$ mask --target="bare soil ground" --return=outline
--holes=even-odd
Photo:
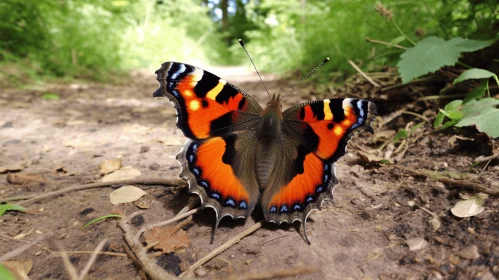
[[[498,159],[492,160],[484,170],[485,163],[472,167],[475,157],[492,155],[496,143],[473,130],[430,133],[430,124],[426,122],[410,136],[398,151],[401,141],[389,144],[396,130],[406,127],[410,121],[421,122],[416,116],[393,113],[400,109],[422,111],[419,103],[402,90],[395,89],[396,96],[376,95],[376,90],[355,91],[358,81],[354,80],[336,97],[353,96],[370,99],[378,104],[380,116],[374,123],[375,136],[365,133],[357,135],[350,143],[349,153],[337,162],[338,183],[333,200],[325,203],[323,210],[312,213],[308,225],[308,234],[312,244],[308,245],[297,231],[300,225],[292,226],[267,224],[198,269],[196,277],[208,279],[249,279],[259,273],[305,266],[319,268],[319,272],[287,277],[294,279],[497,279],[499,275],[499,200],[493,195],[486,199],[483,212],[475,216],[464,218],[455,217],[450,210],[465,195],[465,189],[417,175],[406,170],[449,171],[484,186],[499,189]],[[175,111],[167,99],[152,99],[152,92],[158,87],[154,76],[139,73],[131,77],[126,85],[82,84],[51,84],[35,90],[0,89],[0,196],[4,198],[49,192],[69,186],[98,182],[100,178],[98,164],[105,159],[121,158],[124,166],[131,166],[141,171],[142,177],[175,177],[181,172],[175,157],[185,139],[175,125]],[[17,248],[42,235],[47,238],[17,256],[14,260],[33,261],[30,279],[69,279],[60,256],[54,252],[59,251],[58,244],[68,251],[71,262],[81,271],[91,254],[77,251],[92,251],[102,239],[109,238],[103,251],[123,254],[123,234],[116,219],[106,219],[82,230],[84,224],[98,217],[112,213],[130,214],[140,209],[133,203],[112,206],[109,197],[114,188],[107,187],[71,192],[28,205],[29,213],[11,211],[0,217],[0,256]],[[214,217],[212,209],[205,209],[184,226],[191,245],[170,254],[157,253],[158,263],[170,272],[177,274],[229,239],[262,219],[262,215],[257,209],[247,221],[223,219],[213,244],[209,244]],[[183,188],[174,189],[163,186],[141,186],[148,194],[141,199],[151,206],[142,215],[146,224],[171,219],[194,198]],[[88,279],[140,279],[139,270],[134,262],[124,255],[99,255],[88,275]],[[263,106],[268,98],[256,75],[233,69],[213,69],[217,74],[254,96]],[[284,107],[315,98],[312,87],[303,86],[285,99]],[[283,93],[292,83],[265,76],[270,93]],[[375,156],[392,159],[393,165],[382,165],[368,154],[388,142]],[[410,251],[405,241],[424,239],[422,248]],[[40,97],[45,92],[57,93],[61,100],[45,100]],[[15,185],[8,174],[21,176],[22,181]]]

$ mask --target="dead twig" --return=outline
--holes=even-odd
[[[275,270],[266,272],[253,273],[249,273],[241,275],[235,275],[226,279],[234,279],[243,280],[241,279],[248,280],[254,280],[273,279],[286,277],[290,277],[298,275],[312,273],[320,271],[320,267],[300,266],[301,267],[288,268],[279,270]]]
[[[144,265],[142,263],[133,253],[128,247],[126,244],[123,244],[123,248],[126,253],[126,254],[134,263],[140,267],[139,274],[143,280],[147,280],[148,279],[146,274],[145,271]]]
[[[60,243],[59,245],[58,243],[60,257],[61,257],[65,268],[69,275],[71,280],[78,280],[78,274],[75,267],[74,266],[71,262],[66,252]]]
[[[499,196],[499,190],[493,189],[483,185],[483,184],[476,183],[466,180],[458,180],[445,177],[441,176],[433,176],[427,173],[418,171],[408,168],[394,165],[393,167],[403,170],[416,175],[423,176],[442,183],[455,186],[464,188],[470,190],[480,192],[494,196]]]
[[[90,258],[85,265],[84,269],[78,274],[76,269],[69,259],[67,252],[60,243],[56,245],[59,247],[59,254],[63,261],[64,266],[69,275],[71,280],[84,280],[90,269],[97,257],[97,256],[107,242],[107,238],[102,240],[91,254]]]
[[[19,205],[24,205],[39,201],[44,199],[49,198],[73,191],[77,191],[81,190],[94,188],[107,187],[117,185],[131,185],[135,184],[142,185],[161,185],[172,186],[177,187],[186,185],[186,182],[184,180],[175,178],[140,178],[136,179],[124,180],[119,181],[101,182],[94,183],[82,185],[78,185],[69,187],[55,191],[41,194],[37,194],[25,196],[15,197],[0,199],[0,201],[5,201],[26,200],[17,204],[21,204]]]
[[[102,240],[91,254],[90,258],[86,264],[84,268],[81,272],[79,276],[79,280],[84,280],[85,277],[88,273],[91,267],[95,261],[99,252],[100,252],[106,243],[107,242],[107,238],[103,240]]]
[[[138,262],[146,273],[148,275],[154,280],[169,279],[179,279],[176,277],[168,273],[162,268],[156,264],[157,263],[147,255],[147,251],[138,238],[141,235],[134,234],[132,229],[128,222],[130,221],[130,219],[141,213],[140,211],[132,214],[127,217],[123,217],[120,222],[119,226],[123,231],[125,240],[128,246],[133,253],[140,262]]]
[[[264,222],[260,221],[249,228],[238,234],[205,256],[192,265],[178,277],[183,277],[191,274],[198,268],[219,254],[236,244],[245,237],[251,234],[261,228],[263,223]]]
[[[11,251],[6,253],[0,257],[0,263],[4,262],[8,260],[17,256],[32,246],[35,245],[45,238],[43,237],[45,236],[40,236],[34,240],[23,245]]]
[[[380,87],[380,85],[372,80],[369,76],[360,69],[352,60],[348,60],[348,61],[355,70],[361,75],[369,82],[374,86],[376,87]]]
[[[148,225],[139,230],[135,235],[134,238],[138,240],[143,233],[148,230],[150,230],[153,228],[168,225],[188,217],[193,215],[198,212],[202,210],[202,207],[198,207],[196,208],[191,210],[180,215],[178,215],[171,219],[153,224]]]

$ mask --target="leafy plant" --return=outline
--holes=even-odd
[[[25,208],[19,205],[15,204],[0,204],[0,216],[2,216],[8,211],[16,211],[25,212],[26,210]]]
[[[445,66],[452,66],[459,62],[458,60],[462,53],[467,52],[472,52],[486,47],[492,44],[495,41],[480,41],[464,39],[459,37],[455,37],[447,41],[441,38],[432,36],[419,41],[414,47],[408,49],[402,54],[397,66],[403,83],[407,83],[414,79],[426,74],[434,72]]]

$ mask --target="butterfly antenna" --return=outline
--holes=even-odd
[[[282,100],[286,95],[292,91],[300,84],[309,76],[314,72],[320,67],[329,61],[329,58],[326,58],[326,59],[312,70],[305,76],[296,84],[285,94],[279,99]]]
[[[271,99],[270,94],[264,82],[255,65],[251,57],[246,49],[242,40],[243,39],[240,39],[238,40],[240,44],[246,53],[250,60],[253,66],[261,81],[264,86],[269,97],[270,100],[270,97]]]

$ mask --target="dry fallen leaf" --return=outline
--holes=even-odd
[[[132,179],[141,175],[140,171],[130,166],[125,166],[103,177],[101,181],[104,182]]]
[[[7,176],[7,180],[10,184],[23,185],[33,183],[42,183],[46,181],[46,180],[43,175],[37,174],[33,174],[13,173],[9,173]]]
[[[412,251],[424,249],[426,246],[427,248],[428,243],[426,240],[420,237],[415,237],[417,238],[413,238],[406,240],[406,244],[409,246],[409,250]]]
[[[25,166],[25,164],[9,164],[11,165],[0,166],[0,174],[3,174],[9,172],[17,172],[22,170]]]
[[[482,213],[485,209],[484,205],[484,201],[488,196],[484,194],[478,194],[468,198],[468,199],[457,202],[455,206],[451,210],[452,214],[458,217],[464,218],[474,216]]]
[[[430,221],[430,223],[431,223],[434,230],[435,231],[436,231],[441,227],[441,223],[437,216],[433,217]]]
[[[128,185],[130,186],[124,186],[117,189],[110,194],[110,201],[113,205],[117,205],[123,203],[133,202],[139,199],[144,195],[146,194],[146,192],[139,188],[134,186]]]
[[[2,263],[15,277],[16,275],[16,279],[29,279],[28,275],[33,267],[33,261],[31,260],[27,260],[25,261],[7,261]]]
[[[99,174],[103,175],[108,174],[121,168],[122,166],[122,162],[121,158],[118,158],[114,159],[110,159],[101,161],[101,162],[99,165]]]
[[[190,245],[190,241],[185,231],[175,225],[171,225],[166,227],[156,227],[149,231],[145,233],[144,237],[147,244],[155,244],[153,248],[163,251],[163,253],[170,253],[180,249],[185,249]]]

